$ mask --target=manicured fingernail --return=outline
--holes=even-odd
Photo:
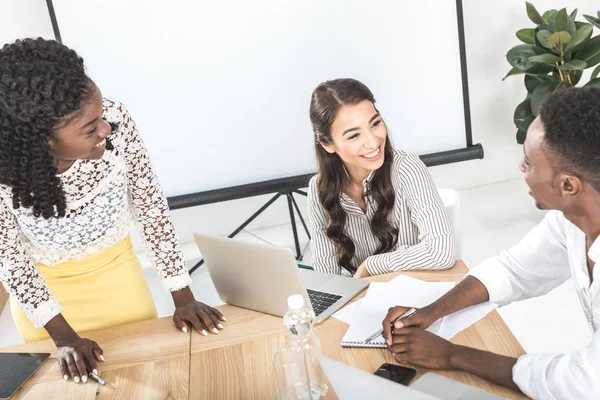
[[[223,321],[227,321],[226,317],[224,316],[221,317]]]
[[[223,329],[225,327],[223,325],[219,323],[218,325],[217,323],[217,327],[220,329]]]
[[[184,332],[183,333],[187,334],[188,333],[187,328],[188,327],[183,327],[180,329]]]
[[[81,379],[83,383],[86,383],[87,381],[87,376],[83,375]]]
[[[75,376],[74,378],[74,382],[77,383],[79,383],[80,380],[78,376]]]
[[[219,334],[219,330],[215,328],[213,328],[213,332],[216,334]]]
[[[65,381],[68,381],[68,375],[64,375],[63,377]]]
[[[208,334],[206,330],[202,330],[202,334],[205,336],[209,335]]]
[[[404,327],[404,324],[401,322],[396,322],[394,326],[396,329],[400,329]]]
[[[98,373],[97,369],[93,369],[92,373],[93,372],[96,376]]]
[[[103,356],[104,355],[100,355],[100,359],[104,362],[105,360]]]

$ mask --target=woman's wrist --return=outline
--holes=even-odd
[[[188,286],[186,287],[176,291],[172,291],[171,293],[174,303],[175,307],[177,307],[190,301],[195,301],[195,299],[190,287]]]
[[[59,314],[53,318],[44,326],[45,328],[57,347],[60,347],[66,344],[71,343],[76,340],[80,338],[76,331],[71,327],[61,314]]]

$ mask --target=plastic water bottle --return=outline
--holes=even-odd
[[[312,330],[312,326],[315,319],[314,311],[305,305],[304,297],[299,294],[295,294],[288,297],[288,310],[283,318],[284,324],[291,334],[288,347],[297,351],[302,351],[306,353],[307,368],[309,376],[312,395],[312,399],[317,399],[327,393],[328,386],[325,382],[325,378],[319,363],[318,358],[321,354],[321,345],[319,340]]]

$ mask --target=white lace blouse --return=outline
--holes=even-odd
[[[79,259],[110,247],[128,235],[134,221],[143,239],[144,245],[160,276],[163,287],[172,291],[184,288],[191,282],[169,213],[167,202],[152,167],[145,147],[134,122],[125,108],[119,101],[104,99],[104,117],[108,122],[117,124],[118,128],[109,136],[115,149],[106,151],[100,160],[77,160],[61,177],[67,205],[66,217],[46,219],[34,216],[30,209],[12,209],[11,188],[0,185],[0,279],[7,290],[15,299],[36,327],[40,328],[63,310],[53,296],[35,265],[39,263],[51,266],[68,260]]]

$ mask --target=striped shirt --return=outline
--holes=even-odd
[[[380,243],[369,226],[377,207],[370,195],[365,198],[366,213],[347,195],[343,192],[340,197],[341,206],[347,214],[345,233],[354,241],[355,253],[350,264],[357,268],[366,260],[366,269],[372,276],[400,270],[423,269],[448,269],[455,263],[454,236],[444,206],[427,168],[416,154],[408,153],[395,149],[391,177],[396,194],[393,213],[388,217],[393,226],[398,228],[398,242],[389,253],[373,255]],[[328,216],[320,202],[317,191],[317,175],[309,182],[308,204],[311,233],[311,247],[314,269],[319,272],[350,276],[350,273],[339,265],[334,242],[327,237]],[[363,182],[365,192],[373,175],[373,171]]]

